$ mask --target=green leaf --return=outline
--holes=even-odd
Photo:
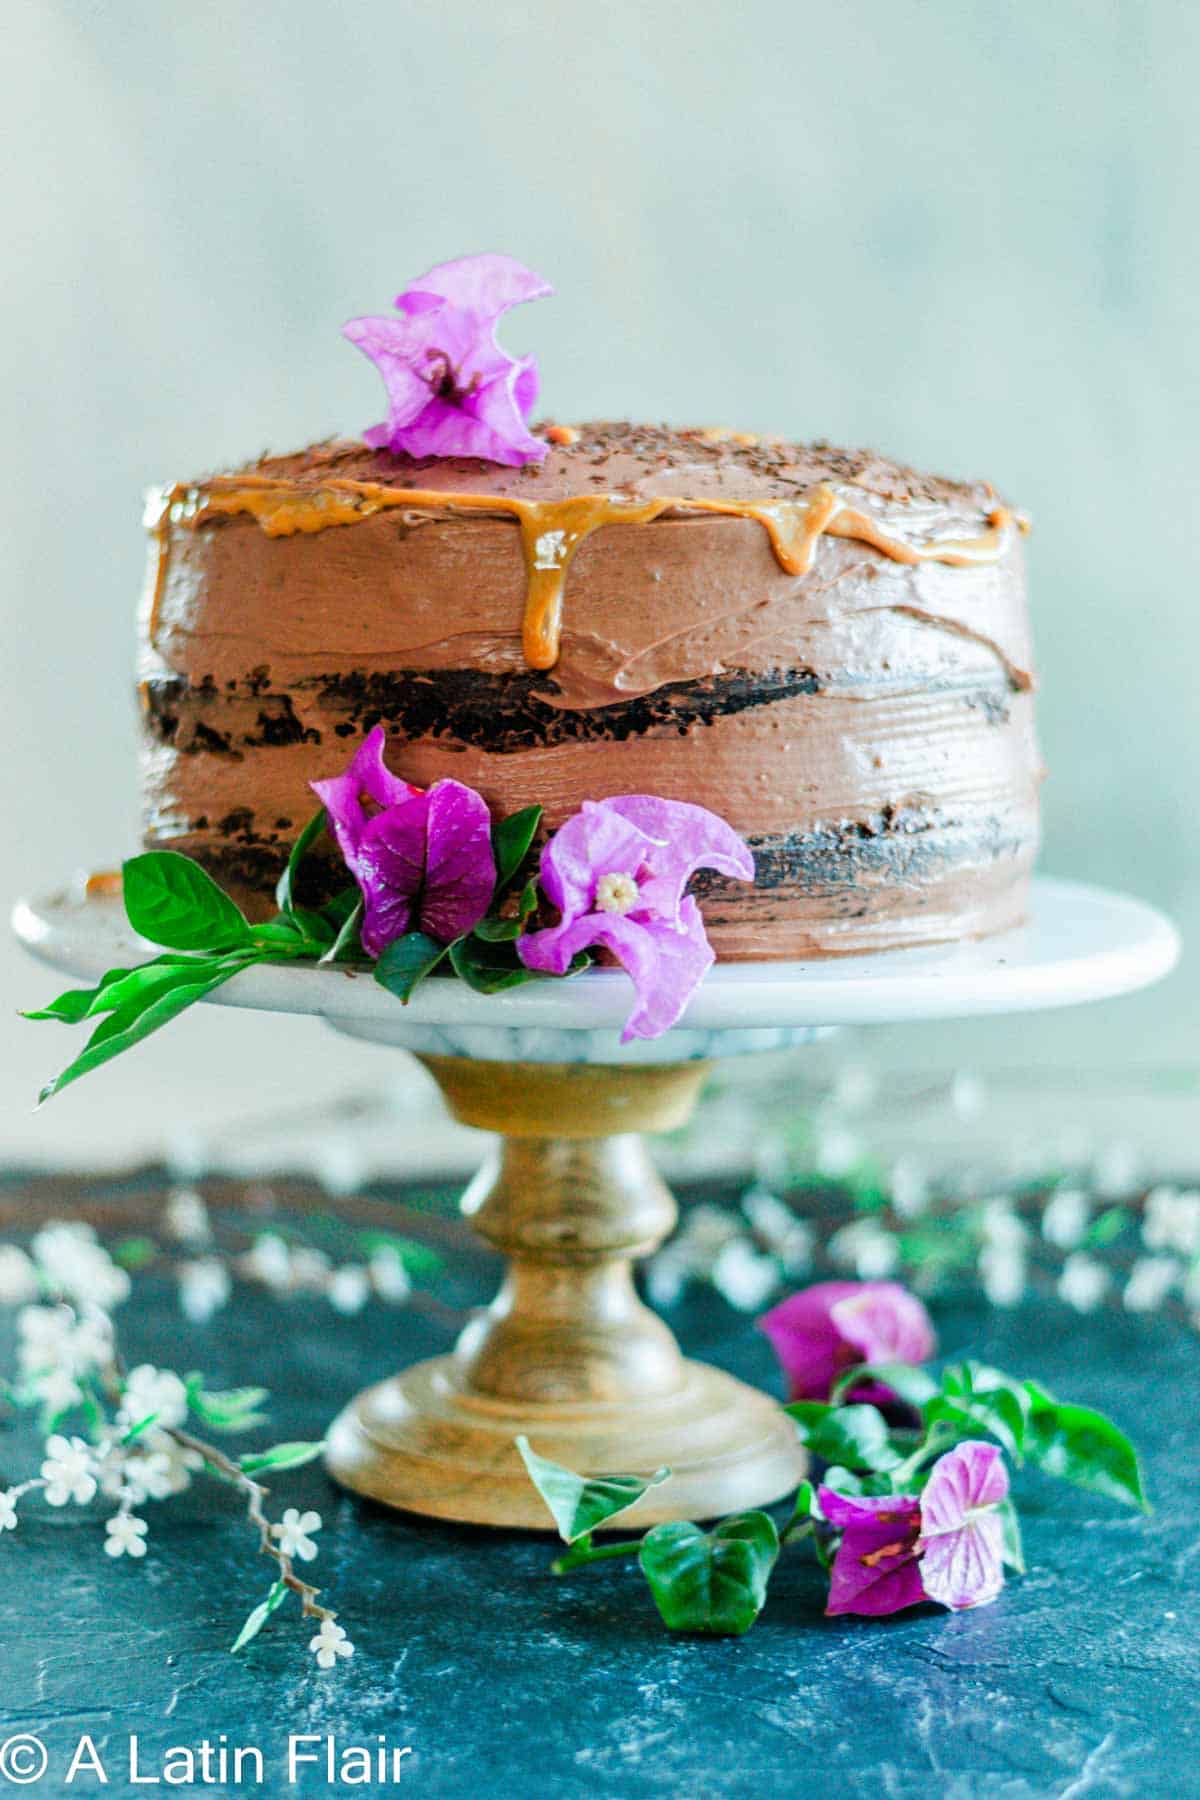
[[[517,872],[527,855],[541,820],[543,808],[539,805],[524,808],[493,825],[492,843],[497,872],[496,892],[502,890]]]
[[[384,950],[374,966],[374,979],[406,1004],[420,982],[432,972],[447,954],[447,947],[421,931],[411,931],[397,939]]]
[[[522,965],[510,944],[488,944],[469,936],[459,939],[449,947],[450,960],[456,974],[475,991],[489,994],[509,989],[537,978],[535,973]]]
[[[231,1648],[231,1653],[237,1653],[256,1637],[272,1614],[277,1610],[286,1597],[288,1589],[283,1580],[275,1582],[269,1592],[266,1600],[254,1608],[248,1616]]]
[[[263,1452],[244,1456],[239,1461],[239,1466],[243,1473],[253,1475],[269,1470],[281,1471],[300,1467],[315,1460],[324,1452],[325,1442],[306,1442],[298,1441],[278,1444]]]
[[[296,879],[300,866],[315,842],[324,831],[326,824],[326,810],[322,807],[307,823],[293,845],[285,869],[278,882],[275,893],[276,904],[280,912],[286,914],[294,911],[294,891]]]
[[[359,929],[364,909],[361,895],[344,917],[331,944],[319,959],[321,963],[329,963],[344,959],[354,960],[360,954]]]
[[[1031,1403],[1024,1386],[998,1370],[979,1363],[969,1361],[948,1367],[943,1373],[941,1396],[925,1405],[923,1411],[926,1423],[946,1422],[964,1437],[981,1430],[994,1437],[1019,1464],[1024,1458],[1024,1441]]]
[[[115,1263],[124,1269],[135,1272],[146,1267],[155,1261],[158,1255],[158,1247],[151,1238],[143,1236],[135,1236],[120,1241],[113,1249],[112,1256]]]
[[[839,1377],[831,1391],[830,1402],[837,1403],[846,1395],[868,1382],[886,1385],[901,1400],[919,1409],[939,1391],[938,1382],[924,1369],[910,1364],[882,1363],[859,1365],[849,1368]]]
[[[1018,1514],[1010,1496],[997,1504],[997,1509],[1002,1525],[1002,1558],[1007,1566],[1022,1574],[1026,1572]]]
[[[159,1415],[157,1411],[146,1415],[124,1432],[119,1440],[121,1445],[126,1445],[134,1441],[152,1426],[158,1419]]]
[[[176,852],[153,851],[128,860],[123,864],[123,891],[126,914],[134,930],[151,941],[176,950],[221,951],[249,941],[251,928],[237,906],[195,861]]]
[[[1091,1409],[1067,1403],[1035,1402],[1025,1435],[1024,1449],[1028,1460],[1044,1473],[1149,1513],[1136,1451],[1127,1437],[1105,1416]]]
[[[144,1039],[194,1003],[202,999],[247,966],[248,958],[242,957],[214,963],[199,964],[191,971],[195,979],[175,986],[146,1004],[137,999],[109,1014],[95,1030],[84,1049],[72,1063],[42,1089],[38,1099],[41,1104],[81,1077]],[[208,975],[198,976],[199,969],[209,969]]]
[[[367,1256],[381,1252],[394,1254],[401,1260],[409,1273],[427,1276],[439,1273],[445,1268],[445,1258],[429,1246],[395,1233],[371,1229],[356,1234],[355,1241],[357,1247]]]
[[[842,1465],[855,1470],[881,1471],[899,1465],[901,1457],[890,1441],[886,1421],[874,1406],[863,1404],[838,1406],[802,1401],[789,1404],[785,1409],[795,1421],[800,1438],[814,1455],[829,1463]]]
[[[361,904],[362,898],[360,890],[355,886],[350,886],[341,890],[322,906],[321,913],[336,933],[343,926],[347,918]]]
[[[606,1521],[631,1507],[648,1491],[668,1479],[671,1471],[664,1466],[648,1476],[584,1477],[537,1454],[524,1436],[516,1438],[516,1444],[530,1477],[554,1519],[561,1538],[569,1545],[588,1535]]]
[[[690,1522],[665,1523],[652,1529],[643,1540],[638,1559],[664,1623],[670,1630],[717,1635],[741,1635],[754,1623],[765,1601],[768,1580],[780,1549],[775,1525],[767,1514],[755,1510],[723,1521],[709,1534]]]
[[[503,942],[513,940],[521,934],[523,928],[521,918],[504,918],[490,914],[480,920],[473,928],[473,935],[485,942]]]
[[[265,1417],[259,1409],[269,1397],[269,1390],[259,1387],[244,1387],[221,1392],[210,1392],[205,1389],[202,1375],[191,1374],[185,1384],[189,1408],[207,1427],[218,1432],[240,1432],[262,1423]]]

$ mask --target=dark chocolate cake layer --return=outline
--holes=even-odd
[[[543,429],[552,446],[541,466],[513,469],[468,460],[418,462],[335,442],[168,491],[151,508],[155,544],[143,622],[142,678],[146,844],[186,850],[261,913],[295,834],[315,808],[307,782],[339,771],[366,730],[384,723],[396,772],[421,785],[449,775],[478,788],[501,813],[539,801],[552,829],[587,799],[641,791],[704,804],[728,819],[752,844],[758,869],[754,889],[707,878],[697,890],[718,956],[784,958],[859,952],[996,931],[1020,919],[1037,839],[1040,764],[1033,731],[1031,662],[1018,523],[987,487],[927,478],[873,455],[716,433],[591,424]]]

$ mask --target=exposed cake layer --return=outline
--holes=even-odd
[[[1031,718],[1031,667],[1018,530],[987,488],[927,479],[871,456],[627,427],[585,427],[537,468],[518,471],[479,463],[417,464],[351,446],[324,446],[178,491],[158,514],[142,658],[147,843],[185,848],[258,905],[269,895],[290,839],[313,808],[307,781],[337,771],[360,736],[381,719],[392,737],[391,766],[421,784],[449,774],[478,787],[499,811],[540,801],[553,827],[588,798],[641,790],[710,805],[752,841],[758,870],[754,891],[712,881],[700,894],[718,955],[830,955],[997,929],[1018,919],[1036,842],[1039,765]],[[529,667],[530,554],[558,564],[560,613],[553,666]],[[579,510],[552,512],[586,494],[620,515],[584,531]],[[576,540],[536,548],[561,517]],[[487,500],[527,510],[493,517]]]

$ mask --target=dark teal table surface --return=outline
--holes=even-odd
[[[398,1790],[448,1800],[522,1791],[561,1800],[586,1797],[838,1795],[847,1797],[1177,1795],[1200,1793],[1200,1659],[1194,1598],[1200,1570],[1200,1497],[1196,1452],[1200,1341],[1179,1321],[1109,1312],[1082,1319],[1043,1299],[1002,1314],[962,1295],[933,1308],[945,1352],[968,1351],[1109,1411],[1142,1447],[1155,1513],[1148,1521],[1030,1474],[1017,1476],[1030,1570],[989,1609],[953,1616],[929,1608],[881,1622],[824,1619],[821,1577],[801,1547],[782,1558],[759,1624],[742,1640],[684,1639],[664,1633],[636,1567],[616,1562],[560,1580],[549,1576],[552,1539],[440,1525],[348,1499],[314,1467],[280,1482],[279,1503],[316,1507],[325,1520],[316,1572],[358,1650],[331,1675],[316,1674],[300,1624],[285,1612],[237,1659],[225,1648],[268,1579],[232,1498],[207,1486],[152,1512],[151,1552],[139,1566],[105,1558],[95,1516],[42,1509],[0,1540],[0,1738],[35,1732],[51,1755],[38,1795],[105,1791],[85,1776],[65,1786],[66,1755],[85,1731],[111,1760],[109,1792],[156,1792],[124,1782],[125,1743],[137,1733],[144,1770],[154,1771],[168,1746],[226,1739],[263,1750],[267,1793],[335,1793],[319,1768],[288,1787],[284,1760],[290,1733],[332,1734],[343,1744],[408,1746]],[[315,1437],[351,1391],[404,1362],[444,1349],[454,1334],[449,1312],[371,1307],[347,1320],[316,1298],[279,1301],[250,1288],[206,1327],[186,1325],[166,1284],[149,1273],[119,1317],[128,1359],[205,1371],[215,1385],[259,1380],[273,1389],[272,1436]],[[670,1319],[688,1349],[764,1386],[775,1381],[769,1349],[747,1321],[704,1292],[676,1308]],[[463,1240],[442,1293],[457,1307],[487,1296],[495,1265]],[[11,1423],[0,1437],[0,1482],[27,1474],[35,1443],[28,1425]],[[436,1224],[452,1248],[458,1227]]]

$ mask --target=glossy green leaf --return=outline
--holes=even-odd
[[[858,1365],[845,1370],[833,1387],[830,1397],[832,1403],[838,1403],[849,1393],[869,1382],[887,1386],[899,1399],[919,1409],[940,1390],[938,1384],[926,1369],[908,1364],[887,1363]]]
[[[177,950],[223,951],[249,941],[251,928],[238,907],[193,859],[173,851],[151,851],[126,861],[123,866],[123,895],[126,914],[134,930],[152,942]]]
[[[237,1653],[257,1636],[267,1621],[283,1602],[289,1590],[283,1580],[278,1580],[271,1588],[265,1601],[256,1606],[248,1616],[231,1648],[231,1653]]]
[[[193,979],[183,981],[145,1003],[136,998],[107,1016],[97,1027],[80,1055],[41,1090],[39,1105],[80,1078],[141,1041],[197,1001],[202,999],[247,966],[248,958],[240,957],[193,965]]]
[[[278,1444],[264,1452],[243,1456],[239,1461],[239,1466],[243,1473],[256,1476],[263,1472],[295,1469],[316,1460],[325,1450],[324,1442],[309,1442],[297,1441]]]
[[[709,1534],[691,1522],[673,1522],[657,1526],[644,1537],[638,1559],[665,1625],[671,1630],[717,1635],[741,1635],[754,1623],[765,1601],[768,1580],[780,1549],[774,1521],[764,1512],[753,1511],[723,1521]]]
[[[286,914],[294,911],[294,895],[297,876],[301,865],[314,844],[324,832],[326,824],[326,810],[322,807],[309,820],[292,846],[285,869],[276,886],[275,899],[280,912]]]
[[[1024,1436],[1027,1460],[1049,1475],[1148,1512],[1137,1454],[1128,1438],[1106,1416],[1088,1408],[1067,1403],[1036,1401]]]
[[[485,942],[504,942],[513,940],[522,933],[522,921],[518,918],[505,918],[489,914],[480,920],[473,929],[473,935]]]
[[[886,1422],[875,1407],[863,1404],[838,1406],[803,1401],[790,1403],[785,1409],[796,1423],[798,1435],[812,1453],[828,1463],[843,1465],[854,1470],[882,1471],[898,1465],[902,1457],[891,1443]]]
[[[530,1477],[550,1512],[564,1542],[569,1545],[588,1535],[603,1523],[631,1507],[648,1491],[668,1479],[671,1471],[663,1466],[647,1476],[584,1477],[537,1454],[524,1436],[516,1438],[516,1444]]]
[[[424,932],[412,931],[398,938],[384,950],[374,966],[374,979],[406,1004],[417,987],[437,966],[447,954],[447,947],[438,943]]]
[[[522,809],[492,826],[492,843],[497,872],[496,892],[504,888],[518,871],[527,856],[541,820],[543,809],[539,804]]]
[[[511,944],[489,944],[469,936],[460,939],[450,946],[450,960],[455,973],[475,991],[490,994],[506,990],[536,979],[536,975],[521,964]]]

